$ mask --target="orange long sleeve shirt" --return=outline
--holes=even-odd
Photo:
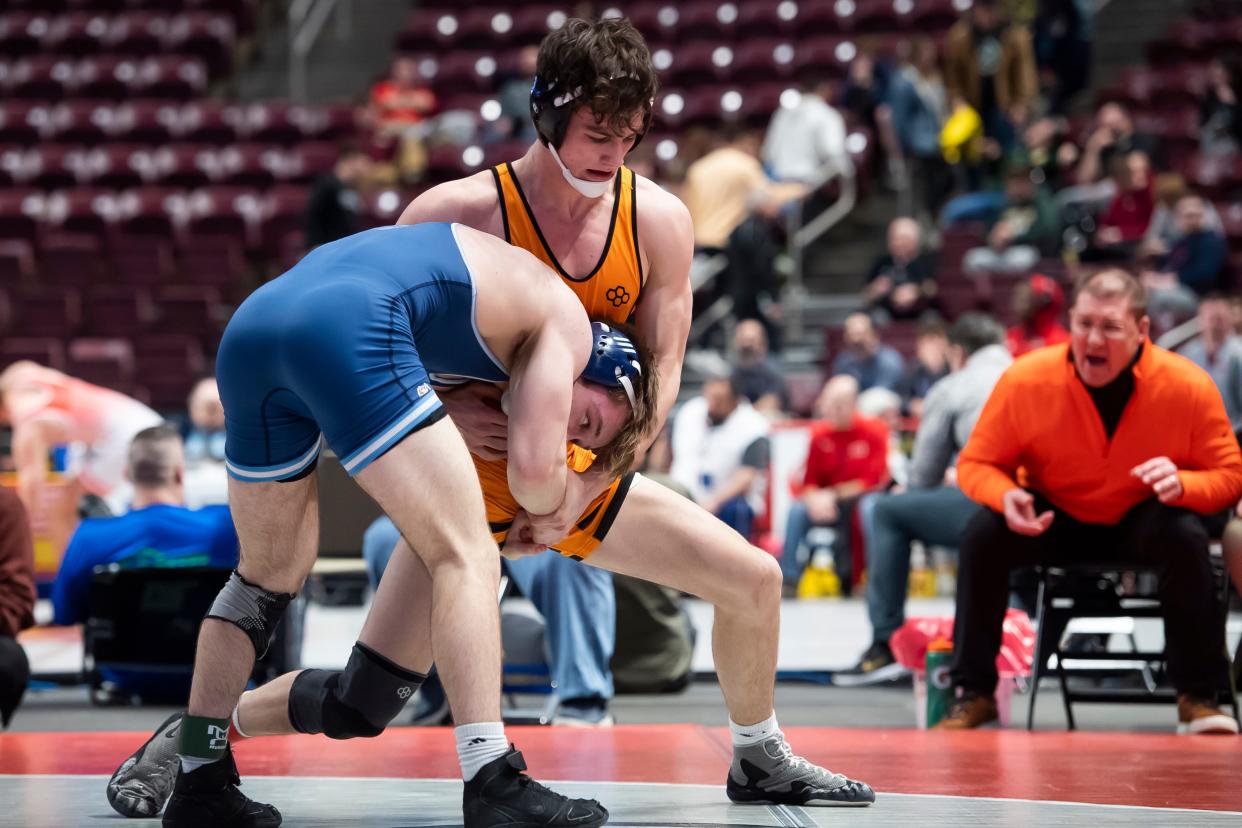
[[[1178,468],[1184,494],[1173,504],[1205,515],[1229,507],[1242,498],[1242,457],[1220,394],[1208,374],[1189,361],[1147,342],[1134,369],[1135,387],[1110,441],[1093,401],[1068,356],[1068,343],[1044,348],[1018,359],[1003,375],[988,400],[958,462],[958,483],[968,498],[1002,513],[1004,492],[1017,486],[1020,472],[1023,487],[1043,494],[1055,507],[1086,523],[1114,525],[1132,508],[1155,494],[1129,471],[1153,457],[1168,456]]]

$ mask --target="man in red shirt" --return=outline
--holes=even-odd
[[[806,562],[800,555],[803,538],[812,526],[840,526],[833,546],[834,559],[843,583],[850,568],[849,536],[854,505],[863,493],[880,485],[887,477],[888,428],[883,422],[860,415],[856,409],[859,388],[857,380],[848,375],[838,375],[829,380],[821,394],[818,406],[824,420],[813,428],[799,499],[791,506],[787,519],[781,565],[786,585],[796,585]]]

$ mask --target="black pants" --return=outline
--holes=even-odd
[[[29,677],[29,662],[24,650],[12,636],[0,635],[0,727],[5,727],[22,699]]]
[[[1115,526],[1085,524],[1058,510],[1049,529],[1039,537],[1027,537],[1011,532],[1002,514],[983,508],[967,525],[961,540],[952,675],[954,685],[966,691],[992,696],[998,680],[995,659],[1000,646],[1011,569],[1039,564],[1112,563],[1152,566],[1159,568],[1159,596],[1163,606],[1166,649],[1170,680],[1178,691],[1213,700],[1223,678],[1224,628],[1219,615],[1209,554],[1209,537],[1202,518],[1191,511],[1166,506],[1153,499],[1137,505]],[[1051,508],[1042,498],[1037,498],[1037,511]]]

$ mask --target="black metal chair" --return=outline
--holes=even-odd
[[[230,569],[201,567],[173,568],[122,568],[114,564],[95,568],[91,583],[90,608],[84,627],[84,676],[90,688],[92,701],[97,704],[126,703],[131,696],[112,692],[103,679],[103,670],[127,671],[166,678],[170,687],[183,680],[187,694],[192,673],[199,625],[230,574]],[[256,663],[251,679],[258,685],[299,666],[305,600],[299,596],[286,612],[268,654]]]
[[[1163,681],[1166,672],[1164,652],[1141,652],[1131,634],[1131,652],[1065,650],[1063,645],[1066,629],[1073,618],[1163,618],[1162,607],[1156,592],[1156,568],[1140,565],[1086,565],[1039,567],[1037,631],[1026,729],[1033,730],[1036,701],[1041,680],[1054,668],[1060,684],[1068,729],[1076,729],[1072,703],[1120,703],[1163,704],[1176,703],[1176,692]],[[1221,686],[1217,703],[1232,707],[1235,719],[1242,723],[1228,653],[1221,652]],[[1136,669],[1142,674],[1142,688],[1075,686],[1070,678],[1114,678]],[[1212,557],[1220,625],[1226,624],[1230,580],[1217,556]],[[1067,668],[1065,661],[1115,662],[1111,665]],[[1056,656],[1056,668],[1047,667],[1051,656]]]

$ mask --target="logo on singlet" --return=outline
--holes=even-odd
[[[618,285],[606,291],[606,298],[616,307],[621,307],[630,301],[631,296],[623,286]]]
[[[429,386],[425,383],[420,383],[416,388],[416,392],[419,397],[425,396],[430,390]]]

